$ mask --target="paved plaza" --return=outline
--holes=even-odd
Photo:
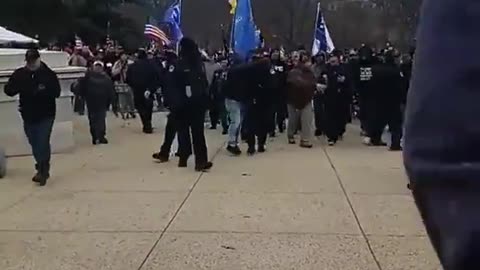
[[[155,124],[159,127],[153,135],[143,135],[136,120],[128,125],[117,119],[109,119],[109,145],[91,147],[86,120],[78,118],[75,125],[77,146],[72,153],[54,155],[52,177],[45,188],[36,187],[30,179],[33,174],[31,157],[9,159],[9,175],[0,181],[0,270],[244,270],[248,269],[263,270],[437,270],[441,269],[429,242],[409,191],[400,153],[391,153],[385,148],[369,148],[362,145],[358,130],[351,128],[345,140],[334,147],[329,147],[321,140],[316,140],[314,150],[286,144],[286,138],[280,137],[269,143],[268,152],[251,157],[231,157],[224,151],[225,137],[218,131],[206,130],[210,155],[215,165],[210,173],[194,173],[192,162],[189,169],[176,168],[176,161],[160,165],[152,161],[151,154],[157,150],[163,138],[164,118],[157,115]]]

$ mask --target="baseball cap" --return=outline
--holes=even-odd
[[[98,66],[96,65],[103,67],[104,67],[104,63],[101,61],[95,61],[93,64],[93,66]]]
[[[25,56],[25,61],[27,62],[31,62],[35,61],[40,58],[40,54],[38,50],[36,49],[28,49]]]

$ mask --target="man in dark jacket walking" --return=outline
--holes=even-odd
[[[106,134],[106,115],[108,108],[112,102],[115,94],[114,86],[112,81],[108,75],[104,72],[104,64],[100,61],[96,61],[93,65],[92,70],[87,73],[84,78],[81,78],[78,84],[78,95],[82,97],[86,102],[88,110],[88,115],[90,126],[90,131],[92,138],[92,142],[94,145],[101,144],[108,144],[108,141],[105,136]]]
[[[276,49],[271,52],[271,65],[269,77],[269,88],[271,88],[271,97],[272,101],[271,112],[270,117],[271,117],[269,130],[270,136],[275,137],[276,128],[278,127],[279,132],[283,133],[285,129],[285,120],[287,116],[286,87],[286,83],[288,71],[287,65],[281,58],[280,50]]]
[[[153,133],[152,122],[153,105],[154,95],[155,92],[159,86],[160,82],[160,75],[157,69],[147,57],[145,50],[138,50],[138,60],[128,68],[127,75],[127,84],[133,89],[135,106],[141,118],[143,126],[143,132],[149,134]]]
[[[346,96],[351,95],[351,86],[347,72],[344,66],[341,65],[338,56],[333,53],[329,60],[324,77],[327,86],[324,93],[325,107],[325,119],[326,121],[325,130],[329,145],[332,146],[336,144],[338,140],[345,130],[346,121],[345,110]]]
[[[480,54],[475,53],[480,47],[480,37],[478,27],[480,23],[480,12],[478,0],[424,0],[422,9],[420,24],[417,34],[417,45],[410,89],[407,104],[404,160],[412,191],[433,245],[445,270],[473,270],[480,269],[480,220],[479,215],[480,181],[480,127],[479,122],[480,108],[478,104],[480,99]]]
[[[370,138],[370,145],[377,146],[382,146],[386,144],[381,139],[385,126],[388,125],[391,135],[391,143],[390,150],[395,151],[401,151],[400,143],[402,135],[402,118],[401,106],[403,99],[403,91],[401,73],[400,68],[396,65],[394,56],[392,51],[385,52],[385,63],[379,63],[375,65],[372,70],[373,75],[370,86],[370,103],[368,109],[369,124],[368,135]]]
[[[271,116],[273,105],[274,88],[272,82],[272,72],[274,70],[269,59],[262,58],[261,56],[256,56],[252,63],[247,64],[243,67],[245,70],[244,74],[248,76],[242,78],[247,82],[247,86],[244,90],[246,93],[246,98],[243,103],[245,111],[245,118],[242,128],[245,134],[245,138],[248,145],[247,155],[253,155],[257,151],[261,153],[266,152],[266,139],[273,120]]]
[[[51,155],[50,138],[56,114],[56,98],[60,97],[61,88],[56,74],[45,64],[41,61],[39,52],[35,49],[29,49],[26,54],[26,66],[18,69],[13,73],[4,89],[5,94],[12,97],[20,94],[19,106],[19,110],[24,121],[24,130],[32,149],[33,155],[36,162],[35,168],[38,171],[32,180],[42,186],[44,186],[50,176],[50,161]]]

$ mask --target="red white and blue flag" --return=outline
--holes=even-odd
[[[164,45],[169,45],[170,43],[170,41],[168,37],[165,32],[158,27],[152,24],[146,24],[144,33],[148,38]]]

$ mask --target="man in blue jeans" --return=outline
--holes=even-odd
[[[480,55],[477,51],[480,47],[480,4],[478,0],[424,0],[417,37],[417,43],[412,76],[411,87],[408,94],[406,116],[404,155],[405,166],[410,180],[410,187],[432,243],[445,270],[480,270],[480,167]]]
[[[248,91],[248,83],[247,79],[250,74],[248,74],[249,70],[247,64],[242,64],[240,60],[234,57],[234,59],[231,67],[226,75],[225,82],[222,90],[225,97],[225,106],[230,122],[228,133],[228,142],[227,151],[236,156],[241,155],[242,152],[239,147],[239,136],[243,119],[242,115],[243,107],[243,103],[247,100],[248,96],[247,89]]]
[[[57,76],[46,64],[41,61],[39,52],[35,49],[29,49],[26,54],[26,66],[18,69],[13,73],[5,87],[4,91],[6,95],[13,97],[20,94],[19,105],[19,110],[24,122],[24,130],[32,149],[32,152],[36,163],[35,167],[37,172],[32,180],[41,186],[45,186],[47,181],[50,176],[50,159],[51,155],[50,138],[56,114],[56,100],[60,95],[61,88]]]
[[[239,136],[242,120],[241,106],[242,106],[240,102],[233,99],[225,99],[225,106],[229,116],[230,122],[228,130],[228,140],[227,151],[234,155],[239,155],[242,153],[239,147]]]

